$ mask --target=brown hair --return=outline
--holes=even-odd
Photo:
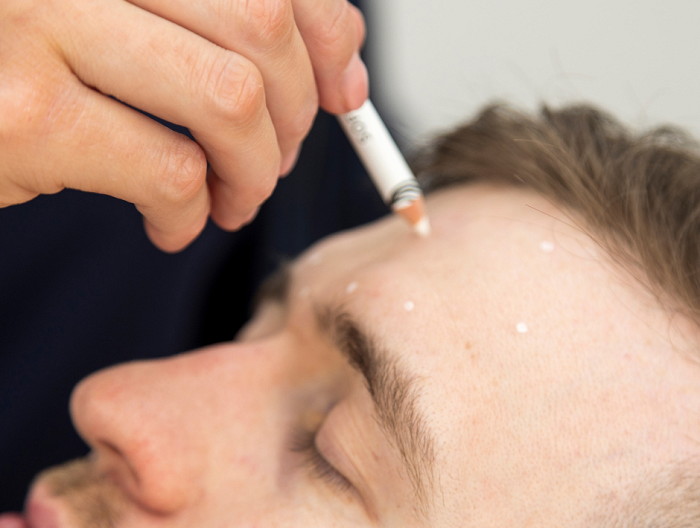
[[[414,167],[426,191],[464,182],[484,180],[528,187],[582,219],[582,226],[615,259],[651,290],[663,305],[686,316],[700,328],[700,157],[697,144],[684,132],[666,126],[638,136],[630,132],[611,116],[589,106],[580,105],[553,110],[545,106],[536,119],[503,106],[489,106],[470,123],[440,137],[414,161]],[[619,505],[602,500],[593,525],[609,527],[700,527],[700,474],[698,462],[684,461],[671,471],[646,480],[630,495],[634,498]]]
[[[592,235],[633,274],[646,282],[663,301],[688,316],[700,327],[700,158],[697,144],[684,132],[669,127],[661,128],[635,137],[611,116],[589,106],[573,106],[554,111],[544,106],[538,120],[502,106],[491,106],[482,111],[474,121],[439,139],[415,161],[416,171],[428,190],[473,180],[487,180],[526,186],[581,216]]]

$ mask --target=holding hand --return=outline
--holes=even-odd
[[[357,54],[364,38],[364,21],[358,10],[343,0],[85,0],[1,0],[0,5],[0,207],[25,202],[39,195],[71,188],[111,195],[134,203],[144,216],[146,231],[153,242],[165,251],[178,251],[191,242],[203,228],[209,215],[223,229],[235,230],[251,220],[260,204],[272,193],[279,175],[291,171],[300,145],[311,126],[319,105],[331,113],[344,113],[359,107],[367,97],[367,73]],[[167,120],[190,128],[196,143],[108,96]]]

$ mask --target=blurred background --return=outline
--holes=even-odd
[[[468,0],[368,0],[362,4],[370,23],[369,55],[371,59],[372,97],[392,128],[392,132],[409,147],[420,143],[426,135],[465,119],[486,103],[501,100],[534,111],[542,101],[555,106],[572,102],[591,101],[637,129],[670,122],[682,126],[700,139],[700,32],[700,2],[695,0],[492,0],[484,2]]]
[[[0,511],[21,509],[28,484],[39,469],[88,452],[72,428],[66,405],[73,385],[85,375],[104,366],[133,359],[159,357],[231,338],[249,314],[249,301],[258,282],[282,260],[294,256],[318,238],[371,220],[388,212],[333,117],[320,112],[293,175],[283,180],[254,223],[237,233],[225,233],[210,224],[200,238],[184,252],[170,256],[157,251],[144,236],[141,217],[132,205],[109,197],[69,191],[38,198],[20,206],[0,209],[0,468]],[[533,111],[544,101],[554,106],[574,102],[593,102],[638,129],[669,122],[681,125],[700,138],[699,0],[489,0],[352,0],[366,12],[369,32],[365,55],[370,69],[372,98],[397,139],[406,150],[418,147],[432,134],[471,117],[482,105],[499,100]]]

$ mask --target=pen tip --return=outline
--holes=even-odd
[[[431,232],[431,228],[429,220],[425,210],[425,203],[421,194],[417,199],[406,203],[395,204],[392,208],[395,212],[412,226],[416,234],[423,238],[429,236]]]
[[[431,232],[431,228],[429,220],[427,216],[424,216],[413,226],[414,230],[420,237],[425,238],[429,236]]]

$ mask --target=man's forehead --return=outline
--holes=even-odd
[[[408,253],[408,260],[436,260],[431,252],[443,244],[454,250],[469,250],[469,242],[488,237],[490,233],[508,227],[509,222],[519,222],[537,227],[555,228],[562,236],[575,236],[584,235],[580,227],[572,224],[568,214],[561,208],[545,200],[534,192],[521,188],[480,183],[473,183],[440,190],[427,197],[427,209],[438,230],[435,234],[424,239],[416,236],[398,219],[392,215],[361,228],[329,237],[305,252],[298,260],[299,267],[317,267],[335,257],[343,258],[347,264],[361,266],[370,262],[388,262]],[[457,246],[455,242],[461,239],[462,243]],[[441,258],[447,258],[446,252]]]
[[[539,211],[549,205],[531,193],[475,185],[447,190],[429,198],[428,207],[434,226],[434,234],[426,240],[417,238],[397,220],[391,218],[339,237],[333,237],[309,250],[293,266],[293,290],[298,299],[312,296],[357,307],[379,332],[402,347],[412,341],[421,342],[428,337],[464,340],[466,330],[475,323],[475,313],[484,320],[478,322],[482,330],[509,304],[523,296],[534,275],[548,273],[547,264],[560,258],[549,246],[558,245],[565,236],[561,229],[553,230],[552,225],[562,223]],[[504,330],[524,322],[513,315]],[[530,301],[538,300],[534,292],[529,291]],[[565,253],[571,255],[573,250],[567,247]]]
[[[313,296],[350,306],[368,322],[375,333],[397,350],[415,367],[447,375],[454,372],[449,363],[454,360],[462,361],[476,350],[516,347],[542,339],[542,346],[550,346],[573,330],[565,327],[583,313],[606,320],[602,313],[611,307],[599,304],[590,294],[609,287],[609,274],[598,262],[595,244],[557,209],[535,194],[524,190],[474,184],[440,192],[428,198],[428,209],[434,228],[428,240],[417,239],[398,221],[389,219],[340,237],[334,237],[307,252],[294,266],[294,294],[300,298]],[[581,304],[571,305],[578,298]]]
[[[535,194],[520,190],[477,187],[453,190],[429,197],[428,206],[434,233],[425,243],[412,240],[406,227],[392,219],[328,241],[307,252],[295,266],[295,294],[302,298],[319,296],[344,303],[421,379],[420,398],[422,409],[427,409],[429,426],[439,431],[438,472],[464,482],[507,479],[515,472],[533,476],[552,460],[564,467],[571,462],[562,451],[553,456],[561,442],[586,449],[592,433],[614,446],[617,438],[615,409],[600,402],[610,388],[599,383],[606,375],[610,385],[623,383],[624,350],[634,351],[647,339],[658,344],[660,332],[645,327],[628,283],[617,288],[610,286],[617,278],[597,245],[559,210]],[[587,414],[588,402],[596,403],[597,414]],[[584,434],[576,429],[586,423]]]

